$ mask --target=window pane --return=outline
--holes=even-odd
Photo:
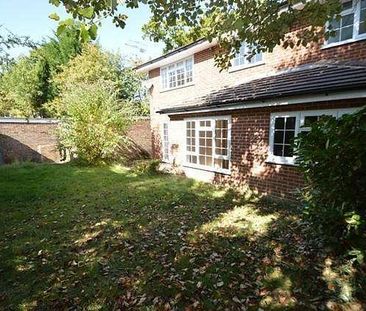
[[[275,120],[275,129],[284,129],[284,126],[285,118],[281,117],[277,117]]]
[[[340,35],[340,31],[339,29],[335,31],[333,35],[329,37],[328,41],[329,45],[330,43],[334,43],[339,42]]]
[[[361,34],[366,33],[366,0],[363,0],[365,1],[361,1],[363,2],[365,6],[364,9],[361,10],[360,18],[359,29],[359,34]]]
[[[341,33],[341,41],[347,40],[352,38],[353,36],[353,25],[348,27],[342,28]]]
[[[295,129],[295,122],[296,118],[294,117],[289,117],[287,118],[286,119],[286,129]]]
[[[294,136],[295,132],[293,131],[286,131],[285,136],[285,144],[292,144],[294,139]]]
[[[339,28],[340,28],[340,20],[336,19],[333,19],[330,23],[330,25],[329,25],[331,29],[335,30]]]
[[[229,169],[229,162],[228,160],[220,159],[216,159],[215,158],[214,163],[215,168],[224,169]]]
[[[366,22],[362,22],[364,23],[360,23],[359,30],[359,34],[363,34],[366,33]]]
[[[274,143],[282,144],[284,140],[284,131],[275,131],[274,139]]]
[[[275,156],[282,156],[283,154],[283,146],[282,144],[280,145],[275,144],[274,147],[274,148],[273,152]]]
[[[342,27],[344,27],[348,26],[353,25],[354,16],[353,14],[343,15],[341,22],[342,20]]]
[[[344,1],[342,4],[342,10],[347,10],[352,8],[353,3],[352,3],[353,1],[351,0],[349,1]]]
[[[262,53],[257,53],[259,54],[256,54],[255,58],[257,59],[254,61],[259,62],[263,61],[262,60]]]
[[[293,150],[292,146],[285,145],[284,148],[284,157],[292,157],[293,155]]]

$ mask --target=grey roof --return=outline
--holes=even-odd
[[[191,112],[214,107],[223,107],[237,103],[242,103],[259,100],[273,99],[310,94],[312,95],[343,91],[366,89],[366,65],[364,62],[355,63],[324,63],[309,65],[267,77],[253,80],[252,81],[216,91],[208,95],[194,101],[202,103],[198,105],[192,105],[193,101],[187,102],[184,106],[164,109],[157,112],[167,114],[181,112]]]

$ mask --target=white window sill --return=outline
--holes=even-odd
[[[269,164],[284,165],[294,166],[294,167],[298,166],[295,162],[295,158],[289,158],[281,157],[271,156],[267,158],[265,162]]]
[[[194,85],[194,83],[188,83],[190,84],[186,84],[184,85],[171,88],[163,89],[159,92],[162,93],[163,93],[175,90],[184,88],[189,87]]]
[[[230,169],[226,170],[227,169],[220,169],[209,167],[198,165],[197,165],[190,163],[185,162],[183,165],[183,167],[191,168],[201,170],[218,173],[226,175],[231,175],[231,171]]]
[[[343,41],[338,42],[329,44],[323,44],[323,47],[322,45],[321,50],[323,50],[327,49],[344,45],[360,41],[366,40],[366,34],[363,34],[363,35],[359,37],[354,39],[350,39]]]
[[[263,65],[265,64],[264,61],[261,61],[256,63],[250,64],[246,64],[238,66],[231,66],[228,71],[230,72],[228,73],[230,73],[234,72],[251,68]]]

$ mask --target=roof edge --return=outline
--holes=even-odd
[[[181,107],[162,109],[155,112],[159,114],[172,115],[179,115],[199,113],[206,113],[224,111],[228,111],[244,109],[259,108],[273,107],[307,103],[312,102],[321,102],[333,100],[358,99],[366,98],[366,94],[365,90],[359,90],[359,88],[355,90],[332,92],[320,92],[316,94],[308,95],[298,95],[290,96],[274,99],[240,101],[230,104],[219,104],[188,106],[179,106]]]
[[[193,54],[211,47],[217,44],[215,40],[209,42],[206,38],[202,38],[189,44],[185,45],[165,54],[135,67],[133,69],[139,72],[147,72],[151,70],[168,64],[175,61],[189,56]],[[167,60],[168,58],[172,58],[171,60]]]

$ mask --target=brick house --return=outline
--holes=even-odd
[[[250,47],[244,44],[228,70],[220,72],[214,65],[214,55],[217,50],[216,44],[203,40],[199,40],[136,67],[137,72],[147,72],[151,107],[151,121],[154,155],[167,163],[181,167],[187,176],[206,181],[212,181],[240,187],[248,186],[262,194],[293,199],[297,189],[302,185],[303,179],[296,166],[290,141],[301,131],[309,130],[310,125],[323,115],[331,115],[338,117],[345,113],[351,113],[366,104],[366,24],[362,18],[366,13],[366,0],[358,1],[345,1],[341,20],[333,22],[336,36],[318,44],[288,49],[277,46],[272,53],[259,54],[249,60],[246,56]]]

